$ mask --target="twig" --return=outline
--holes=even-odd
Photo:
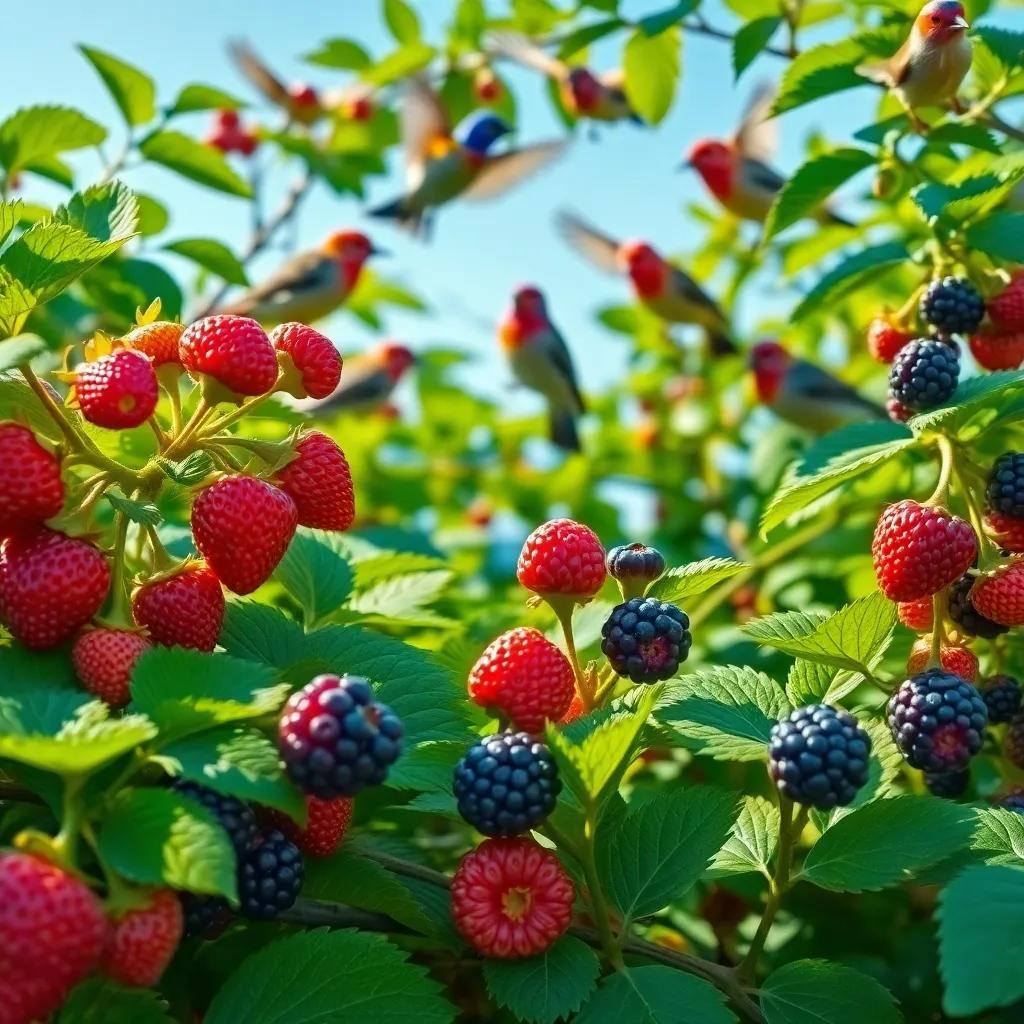
[[[280,915],[278,919],[286,923],[314,927],[324,925],[341,928],[352,927],[367,931],[411,934],[412,930],[387,915],[368,912],[340,903],[314,899],[299,899],[291,909]]]

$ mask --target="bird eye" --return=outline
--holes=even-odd
[[[940,16],[936,15],[933,15],[931,19],[932,23],[934,24],[938,24],[942,21],[941,20]]]

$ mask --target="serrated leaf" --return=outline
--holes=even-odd
[[[1001,807],[976,808],[977,819],[975,829],[971,842],[971,850],[979,856],[988,864],[1007,864],[1018,866],[1024,864],[1024,816],[1014,811]]]
[[[0,161],[10,175],[38,161],[50,158],[60,153],[97,145],[106,138],[107,132],[100,124],[76,110],[67,107],[41,105],[22,108],[0,123]]]
[[[305,658],[306,638],[300,625],[286,616],[278,609],[253,601],[234,600],[228,602],[219,643],[228,653],[236,657],[282,669],[286,669]]]
[[[315,626],[340,608],[352,592],[353,570],[344,545],[336,533],[302,527],[297,531],[275,572],[275,576],[298,603],[308,627]]]
[[[156,461],[165,474],[176,483],[188,487],[198,483],[211,473],[214,468],[213,460],[206,451],[195,451],[179,462],[173,461],[163,457],[158,457]]]
[[[160,130],[149,135],[139,143],[139,151],[146,159],[163,166],[186,178],[213,189],[243,198],[252,198],[251,186],[234,171],[223,154],[215,149],[179,132]]]
[[[305,56],[307,62],[321,66],[345,70],[360,71],[370,66],[372,62],[368,53],[360,44],[352,40],[343,38],[332,38],[324,41],[318,49]]]
[[[734,78],[737,82],[744,72],[762,52],[784,20],[776,14],[753,19],[742,26],[737,32],[733,40],[732,57]]]
[[[143,71],[110,54],[97,49],[82,45],[79,49],[97,72],[128,124],[133,126],[147,123],[155,117],[156,109],[155,101],[156,89],[153,79]]]
[[[104,496],[108,503],[117,511],[121,513],[134,523],[153,526],[159,525],[163,519],[158,507],[152,504],[142,504],[109,491]]]
[[[1024,263],[1024,213],[998,212],[967,227],[965,234],[965,242],[973,249],[978,250],[998,259],[1014,263]]]
[[[712,587],[748,569],[748,565],[726,558],[707,558],[697,562],[671,569],[659,579],[653,582],[647,590],[646,595],[664,601],[679,603],[705,592]]]
[[[989,373],[960,382],[951,400],[943,405],[914,417],[907,423],[916,434],[934,430],[941,426],[944,433],[966,439],[974,436],[987,426],[996,421],[1004,410],[1024,392],[1024,371],[1003,371]]]
[[[825,304],[837,302],[880,275],[893,266],[904,263],[909,257],[906,247],[898,242],[887,242],[863,248],[851,255],[844,256],[837,265],[820,278],[818,282],[803,298],[791,315],[792,321],[800,321]]]
[[[633,968],[613,974],[605,979],[574,1020],[574,1024],[711,1024],[735,1024],[736,1018],[725,1004],[724,996],[708,982],[667,966],[653,965]]]
[[[365,615],[397,620],[430,620],[433,614],[426,607],[440,598],[453,579],[453,573],[447,569],[405,574],[381,580],[367,589],[353,595],[348,604],[350,610]]]
[[[768,976],[760,992],[762,1009],[767,1024],[861,1024],[867,1021],[877,1024],[900,1024],[902,1017],[890,992],[875,980],[849,967],[820,960],[801,960],[782,966]]]
[[[1015,73],[1019,71],[1024,57],[1024,33],[994,26],[985,26],[976,27],[972,34],[979,39],[984,45],[999,61],[1008,72]]]
[[[640,27],[632,34],[625,47],[623,58],[625,78],[624,87],[631,106],[648,123],[657,124],[665,117],[671,106],[680,72],[682,37],[679,28],[671,27],[655,35],[649,35]]]
[[[48,350],[45,342],[39,336],[32,334],[24,334],[0,342],[0,372],[12,369],[20,365],[27,363]]]
[[[191,83],[182,88],[168,112],[169,116],[186,113],[211,110],[236,110],[245,107],[245,102],[220,88],[200,83]]]
[[[786,684],[787,697],[794,707],[821,702],[828,691],[836,674],[835,668],[813,661],[797,658],[790,668]]]
[[[778,844],[780,832],[780,814],[777,806],[770,800],[755,796],[745,796],[737,819],[731,834],[712,861],[706,875],[713,878],[756,871],[768,875],[770,863]]]
[[[93,977],[82,982],[73,989],[53,1019],[56,1024],[173,1024],[173,1018],[169,1015],[166,1003],[158,994],[150,989],[124,986],[108,979]]]
[[[4,681],[0,696],[0,734],[27,735],[56,735],[64,724],[75,719],[80,709],[93,702],[93,698],[79,687],[64,653],[30,652],[26,648],[0,647],[0,678]]]
[[[248,279],[243,265],[231,250],[221,242],[211,238],[191,238],[176,241],[162,246],[167,251],[173,252],[186,258],[228,283],[243,286],[248,285]]]
[[[847,463],[854,462],[876,450],[883,448],[894,442],[904,441],[913,437],[912,432],[903,424],[890,421],[869,421],[845,426],[819,437],[802,452],[796,465],[796,473],[798,477],[812,476],[824,469],[836,468]]]
[[[462,742],[446,741],[422,743],[405,753],[389,772],[386,785],[392,788],[401,789],[450,792],[452,788],[454,767],[465,751],[465,746]]]

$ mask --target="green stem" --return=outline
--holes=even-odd
[[[83,808],[79,799],[84,780],[81,775],[68,775],[63,777],[63,792],[61,822],[61,828],[53,842],[53,848],[64,865],[70,867],[76,867],[76,858],[77,842],[82,826]]]
[[[266,400],[275,389],[265,395],[255,397],[246,400],[236,409],[208,425],[204,433],[204,439],[220,432],[237,422],[243,419],[257,406]]]
[[[127,515],[119,512],[115,517],[115,538],[112,556],[113,576],[111,583],[111,605],[104,619],[115,625],[124,625],[131,622],[130,610],[131,606],[127,583],[127,566],[125,557],[129,519]]]
[[[171,432],[175,437],[181,433],[183,420],[182,415],[181,398],[178,388],[175,386],[166,389],[171,410]]]
[[[557,595],[547,599],[559,622],[564,638],[567,656],[572,667],[576,681],[577,689],[581,697],[585,711],[590,711],[594,706],[594,696],[581,668],[575,644],[572,621],[575,602]]]
[[[946,508],[949,503],[949,491],[951,478],[955,468],[956,458],[953,444],[949,438],[939,434],[936,438],[936,444],[939,450],[941,460],[939,476],[936,486],[932,494],[924,504],[930,506]]]
[[[584,841],[580,854],[580,862],[583,868],[591,906],[603,950],[616,971],[624,970],[624,963],[621,950],[612,928],[607,905],[600,883],[595,861],[595,826],[593,809],[589,809],[586,819]]]
[[[81,451],[85,446],[85,440],[70,421],[60,406],[53,398],[49,391],[42,383],[28,364],[23,364],[19,369],[26,381],[71,447],[75,451]]]
[[[208,404],[205,399],[201,398],[192,415],[181,431],[172,441],[165,454],[169,459],[178,453],[182,452],[202,425],[205,420],[213,411],[213,407]]]
[[[179,560],[174,558],[167,550],[160,539],[157,531],[154,526],[147,524],[144,528],[145,533],[148,538],[153,555],[152,564],[154,569],[160,572],[173,568],[179,564]]]

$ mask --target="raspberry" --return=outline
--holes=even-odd
[[[1016,553],[1024,552],[1024,518],[1010,517],[997,512],[990,512],[983,518],[988,533],[1000,548],[1005,551]]]
[[[561,785],[556,765],[547,747],[524,732],[506,732],[484,738],[472,745],[456,766],[454,774],[454,794],[458,802],[459,812],[466,821],[487,836],[518,836],[544,821],[553,810]]]
[[[951,618],[963,633],[985,639],[992,639],[1007,632],[1008,628],[987,618],[979,613],[972,602],[970,594],[976,578],[967,573],[950,586],[948,598],[948,610]]]
[[[981,690],[981,694],[988,710],[989,722],[993,724],[1007,723],[1017,715],[1021,708],[1022,698],[1020,683],[1014,677],[1006,675],[996,675],[988,679]]]
[[[907,627],[918,632],[931,631],[933,623],[933,603],[931,595],[912,601],[898,603],[897,610],[899,620]]]
[[[517,565],[517,578],[524,587],[540,595],[566,595],[578,600],[587,600],[603,586],[606,574],[604,551],[596,534],[588,527],[569,519],[556,519],[544,523],[533,531],[524,543]]]
[[[44,528],[31,533],[7,538],[0,547],[0,618],[20,642],[32,649],[39,650],[56,646],[69,638],[96,615],[105,600],[110,582],[110,569],[104,556],[90,543]]]
[[[307,527],[344,532],[352,525],[355,517],[355,498],[350,468],[343,451],[330,437],[317,431],[311,431],[303,436],[296,446],[294,459],[279,472],[276,481],[279,487],[292,498],[297,508],[299,524]]]
[[[100,965],[100,972],[122,984],[149,987],[157,983],[175,952],[182,936],[184,923],[182,907],[175,893],[169,889],[160,889],[151,894],[146,905],[131,909],[112,921]]]
[[[19,1024],[46,1019],[60,1006],[70,989],[95,968],[101,954],[107,925],[99,903],[85,884],[39,856],[16,852],[0,852],[0,975],[4,1001],[0,1008],[4,1020]]]
[[[979,613],[989,619],[1001,625],[1009,627],[1024,625],[1024,560],[1007,565],[990,577],[980,577],[971,591],[970,598]]]
[[[64,500],[64,487],[61,479],[60,462],[54,454],[42,446],[30,430],[15,422],[0,422],[0,537],[34,527],[60,513]]]
[[[293,378],[286,381],[284,389],[297,398],[324,399],[331,395],[338,386],[342,370],[342,357],[331,341],[321,333],[306,325],[292,322],[279,325],[270,333],[270,341],[277,351],[286,355],[285,365],[290,362],[298,374],[287,375]]]
[[[223,794],[193,781],[184,779],[177,779],[172,784],[173,790],[180,796],[195,801],[212,813],[227,834],[238,856],[243,854],[256,842],[258,831],[255,816],[251,808],[237,797]]]
[[[868,328],[867,337],[868,348],[871,354],[877,361],[884,363],[891,363],[898,352],[913,339],[914,335],[900,329],[884,316],[874,318]]]
[[[289,698],[280,716],[278,746],[289,776],[306,793],[326,799],[355,795],[366,786],[381,784],[401,751],[402,723],[386,705],[375,702],[369,680],[354,676],[319,675]]]
[[[153,364],[149,357],[140,352],[121,348],[92,362],[80,364],[76,369],[74,386],[76,398],[83,416],[90,422],[109,429],[128,429],[140,425],[154,412],[158,398],[158,382]]]
[[[666,563],[662,554],[655,549],[639,543],[633,543],[628,545],[616,547],[610,550],[607,556],[606,563],[608,574],[618,581],[634,581],[649,582],[658,579],[665,571]]]
[[[1024,452],[1007,452],[1000,456],[993,465],[986,488],[986,499],[990,509],[1003,515],[1014,518],[1024,518]]]
[[[941,669],[932,668],[905,679],[888,703],[888,720],[894,741],[911,766],[926,772],[945,773],[965,770],[970,759],[981,749],[988,718],[986,706],[978,690],[967,680]]]
[[[228,314],[207,317],[197,321],[184,330],[179,343],[179,353],[182,364],[193,376],[205,375],[215,380],[234,395],[256,396],[265,394],[273,388],[277,379],[278,367],[274,348],[262,327],[254,319]]]
[[[227,900],[221,897],[215,897],[183,892],[179,896],[183,912],[183,933],[185,938],[195,938],[212,939],[217,937],[224,931],[231,919],[231,912]]]
[[[1008,726],[1004,737],[1003,752],[1007,759],[1017,768],[1024,768],[1024,716],[1018,715],[1012,719]]]
[[[975,683],[978,671],[978,659],[968,648],[960,646],[940,647],[940,662],[943,669],[952,674],[956,675]],[[931,655],[931,638],[924,638],[915,642],[911,650],[907,665],[908,673],[913,674],[921,672],[927,664]]]
[[[958,772],[940,773],[924,773],[925,786],[931,795],[942,798],[953,799],[963,795],[966,791],[970,780],[970,772],[966,769]]]
[[[960,371],[960,360],[958,351],[953,347],[935,339],[916,339],[905,346],[895,357],[889,379],[889,396],[904,408],[919,412],[931,409],[949,400],[956,389]]]
[[[984,301],[971,282],[967,278],[948,277],[932,280],[920,302],[920,315],[929,324],[939,330],[955,334],[969,334],[977,329],[985,313]]]
[[[985,331],[971,335],[969,345],[972,354],[980,366],[991,371],[1018,369],[1024,362],[1024,331],[1019,330],[1013,333],[997,334]]]
[[[815,704],[797,709],[773,725],[770,738],[768,772],[780,791],[792,801],[822,809],[848,805],[867,781],[871,739],[850,713],[826,704]]]
[[[128,629],[97,628],[81,633],[72,649],[72,660],[76,675],[86,690],[103,700],[112,707],[118,708],[128,703],[130,696],[130,685],[133,668],[138,659],[152,645],[141,633]]]
[[[268,580],[283,556],[295,532],[298,513],[293,499],[277,487],[255,477],[238,475],[223,478],[205,488],[195,499],[192,510],[192,531],[196,546],[216,576],[229,589],[240,595],[251,593]]]
[[[306,796],[307,822],[303,828],[286,814],[275,809],[264,809],[263,816],[267,823],[279,831],[303,853],[316,858],[328,857],[340,847],[349,826],[355,802],[349,798],[321,799],[314,796]]]
[[[637,597],[616,606],[602,626],[602,649],[617,674],[629,677],[634,683],[648,683],[669,678],[676,674],[681,662],[686,660],[692,643],[688,616],[674,604],[641,597]]]
[[[158,367],[169,363],[180,364],[179,347],[181,336],[185,329],[183,325],[167,321],[157,321],[136,327],[121,340],[129,348],[149,356],[154,366]]]
[[[137,624],[146,627],[154,643],[166,646],[178,646],[211,652],[217,644],[225,611],[225,600],[220,582],[210,569],[201,563],[194,563],[171,576],[146,583],[135,592],[132,605],[134,618]]]
[[[977,542],[971,526],[965,521],[942,509],[922,505],[908,498],[885,509],[876,526],[872,546],[875,574],[880,589],[889,599],[898,602],[915,601],[935,593],[964,574],[972,564],[977,554]]]
[[[453,917],[458,930],[481,955],[496,958],[523,958],[537,955],[552,945],[570,926],[575,887],[555,854],[527,838],[494,838],[485,841],[462,859],[454,875],[451,888]]]
[[[542,732],[546,720],[557,721],[567,712],[575,692],[575,678],[571,664],[561,650],[536,629],[529,627],[518,627],[499,635],[482,653],[471,670],[468,681],[468,691],[471,699],[492,714],[507,717],[515,728],[534,733]]]
[[[903,423],[907,421],[914,415],[914,411],[908,408],[894,398],[889,397],[885,403],[885,407],[891,421]]]
[[[1014,274],[1010,282],[999,294],[988,299],[986,305],[988,314],[994,325],[1007,332],[1011,332],[1024,330],[1024,276],[1019,272]]]
[[[292,907],[297,899],[304,880],[305,870],[300,850],[279,831],[270,831],[240,859],[238,870],[238,888],[241,913],[251,919],[270,920]]]

